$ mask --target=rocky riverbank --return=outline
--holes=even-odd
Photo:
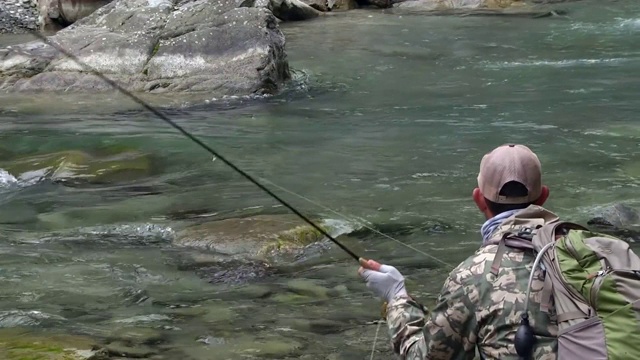
[[[200,93],[212,97],[278,94],[291,78],[285,47],[285,39],[278,23],[285,21],[295,21],[316,18],[335,10],[343,10],[359,7],[396,8],[434,12],[461,9],[465,12],[479,11],[491,15],[498,13],[543,16],[552,13],[521,1],[506,0],[502,1],[486,0],[464,1],[409,0],[400,2],[372,0],[347,1],[309,0],[163,0],[154,1],[115,0],[53,35],[49,39],[65,48],[86,64],[106,75],[130,91],[152,94]],[[50,46],[37,41],[0,49],[0,90],[13,93],[56,92],[95,92],[113,91],[109,85]],[[19,14],[11,18],[23,18]]]

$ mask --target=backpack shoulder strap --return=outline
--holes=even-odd
[[[555,235],[557,230],[561,230],[566,234],[570,229],[583,230],[589,230],[577,223],[556,221],[545,225],[539,225],[535,228],[523,227],[517,232],[506,232],[503,236],[498,244],[498,248],[491,266],[491,274],[497,276],[501,263],[503,257],[507,247],[522,249],[531,249],[537,252],[550,242],[555,241]]]
[[[497,276],[503,257],[507,247],[522,249],[534,249],[533,245],[530,241],[519,236],[519,233],[511,232],[506,232],[502,237],[498,244],[498,248],[495,255],[491,268],[491,274]]]

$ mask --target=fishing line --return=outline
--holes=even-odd
[[[378,336],[380,328],[382,322],[380,320],[377,325],[373,343],[371,352],[370,356],[370,360],[373,360],[377,343]]]
[[[98,71],[80,61],[77,57],[39,32],[30,30],[29,32],[33,35],[69,58],[86,71],[93,74],[103,80],[112,87],[155,115],[208,152],[213,156],[212,161],[219,159],[234,170],[273,198],[326,237],[362,265],[366,260],[357,255],[337,240],[326,231],[312,221],[307,217],[256,180],[250,175],[235,165],[230,161],[187,131],[156,109],[131,93]],[[377,230],[370,227],[365,224],[360,224],[364,227],[378,234],[396,242],[445,265],[452,267],[451,265],[408,244],[402,242]],[[273,185],[282,190],[297,196],[334,213],[350,221],[350,218],[309,199],[276,185],[269,181]],[[372,348],[371,359],[373,359],[381,322],[379,322],[376,331]]]
[[[312,221],[307,217],[256,180],[250,175],[245,172],[207,145],[150,105],[130,92],[120,86],[115,82],[96,70],[80,61],[77,57],[47,38],[46,36],[35,31],[29,31],[33,35],[55,49],[68,57],[87,71],[99,77],[114,88],[134,101],[167,123],[186,137],[213,155],[214,160],[218,159],[222,161],[249,181],[258,187],[295,214],[338,246],[349,255],[357,261],[361,263],[365,260],[357,255],[337,240],[326,231]]]
[[[353,218],[351,218],[317,202],[311,199],[287,189],[272,182],[272,181],[263,178],[259,178],[264,182],[266,182],[270,184],[274,187],[282,191],[284,191],[290,194],[298,197],[310,203],[333,213],[349,221],[356,223],[369,230],[377,234],[393,241],[404,246],[425,256],[431,259],[447,266],[450,268],[456,267],[436,257],[418,249],[409,244],[403,242],[399,240],[381,232],[367,225],[363,221],[359,221]]]

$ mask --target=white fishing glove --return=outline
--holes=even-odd
[[[358,271],[359,275],[365,280],[367,288],[371,289],[375,295],[388,302],[389,302],[394,298],[400,296],[407,296],[407,292],[405,288],[404,278],[400,272],[394,267],[386,265],[382,265],[372,260],[369,260],[365,263],[361,263],[361,266]]]

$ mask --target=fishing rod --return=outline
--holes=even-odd
[[[45,36],[37,31],[29,30],[32,35],[68,57],[87,71],[97,76],[114,88],[151,112],[198,145],[218,159],[222,161],[249,181],[258,187],[322,234],[339,247],[363,266],[367,266],[367,260],[357,255],[352,251],[307,217],[287,202],[253,178],[253,177],[238,167],[219,153],[177,124],[165,115],[141,99],[125,89],[112,80],[83,62],[74,55]]]

